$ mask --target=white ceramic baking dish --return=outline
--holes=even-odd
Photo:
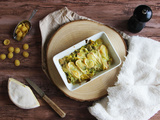
[[[104,32],[100,32],[90,37],[85,39],[69,48],[59,53],[53,57],[53,61],[63,81],[67,88],[71,91],[72,91],[81,87],[85,84],[90,83],[88,82],[92,81],[98,77],[103,75],[119,66],[121,64],[121,60],[114,47],[108,37],[106,33]],[[113,63],[110,65],[109,69],[102,71],[98,73],[94,76],[92,77],[90,81],[86,82],[84,82],[80,84],[73,85],[72,83],[68,83],[66,74],[64,72],[62,69],[62,68],[59,62],[59,59],[64,58],[62,57],[67,56],[69,55],[76,50],[87,44],[89,40],[91,40],[95,41],[100,38],[101,38],[103,42],[103,44],[107,46],[109,53],[109,54],[112,58],[113,59]]]

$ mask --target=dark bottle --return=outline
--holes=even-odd
[[[151,8],[145,5],[141,5],[137,7],[136,7],[134,11],[133,16],[132,15],[128,22],[128,30],[133,33],[137,33],[141,31],[145,26],[145,23],[149,21],[150,20],[152,16],[152,12]]]

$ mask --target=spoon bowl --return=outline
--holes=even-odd
[[[21,41],[26,35],[20,40],[17,39],[18,35],[17,37],[18,32],[17,29],[18,31],[18,26],[19,26],[23,23],[27,23],[29,26],[29,28],[26,34],[30,31],[32,27],[31,23],[27,20],[22,20],[24,21],[19,22],[15,28],[13,34],[13,38],[18,41]]]
[[[33,17],[37,11],[38,10],[33,10],[32,14],[31,15],[28,20],[23,20],[17,24],[17,25],[14,30],[13,35],[13,39],[18,40],[16,41],[20,41],[23,40],[30,30],[31,30],[32,26],[31,22],[30,22]]]

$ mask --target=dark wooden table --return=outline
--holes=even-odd
[[[16,55],[11,59],[0,60],[0,120],[42,120],[57,120],[61,119],[38,95],[34,90],[34,92],[39,101],[41,105],[39,108],[28,110],[21,109],[17,107],[13,104],[9,98],[7,88],[8,77],[12,77],[26,84],[27,84],[24,78],[28,77],[35,81],[42,90],[55,102],[68,114],[63,120],[95,120],[95,118],[89,113],[87,108],[93,104],[93,102],[81,102],[73,100],[65,96],[46,76],[43,72],[41,68],[41,37],[39,27],[39,20],[43,19],[46,15],[54,11],[62,8],[66,6],[70,9],[76,12],[80,15],[82,15],[103,23],[114,27],[120,30],[125,32],[130,35],[139,35],[151,38],[160,42],[160,4],[159,0],[145,0],[144,2],[140,0],[129,0],[131,1],[123,0],[85,0],[1,0],[0,3],[0,50],[0,54],[4,53],[7,54],[8,52],[7,50],[9,46],[20,47],[21,49],[21,53]],[[153,16],[151,20],[147,23],[145,28],[140,32],[136,34],[133,34],[127,31],[127,21],[132,15],[134,8],[141,4],[149,5],[153,11]],[[17,23],[21,20],[28,19],[33,9],[39,9],[35,16],[32,20],[33,27],[29,34],[23,41],[19,42],[13,40],[12,35],[13,30]],[[22,46],[24,43],[29,43],[30,47],[27,51],[31,54],[27,59],[22,56],[23,51]],[[4,46],[2,43],[4,39],[10,39],[12,43],[8,46]],[[14,66],[14,60],[18,58],[21,62],[21,64],[18,68]],[[160,111],[150,119],[153,120],[160,120]]]

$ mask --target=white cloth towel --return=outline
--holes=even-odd
[[[123,64],[120,72],[118,76],[118,81],[116,82],[114,87],[110,87],[107,89],[108,93],[108,96],[99,101],[95,102],[93,106],[89,107],[89,110],[91,114],[95,116],[98,120],[147,120],[160,110],[160,42],[147,38],[143,37],[135,36],[129,38],[128,43],[129,41],[129,48],[127,57]]]

